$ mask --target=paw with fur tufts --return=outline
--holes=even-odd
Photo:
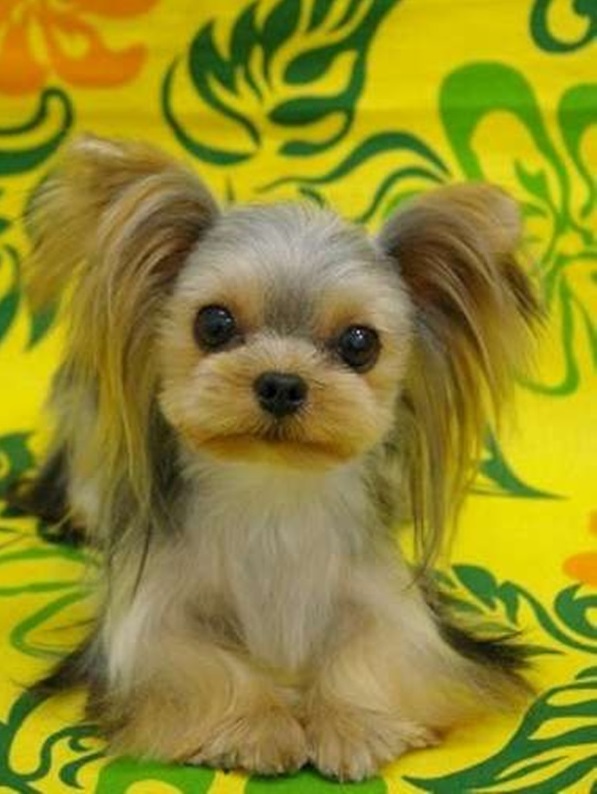
[[[202,764],[221,769],[241,769],[248,772],[264,775],[276,775],[294,772],[301,768],[307,761],[307,744],[304,732],[299,723],[281,707],[273,706],[265,709],[231,716],[213,729],[210,736],[195,755],[189,759],[189,763]]]
[[[438,745],[438,738],[432,731],[418,724],[376,711],[337,706],[322,709],[307,723],[306,731],[309,748],[309,760],[323,775],[343,781],[360,781],[376,775],[382,766],[391,762],[410,749]]]

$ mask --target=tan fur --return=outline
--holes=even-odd
[[[69,386],[60,390],[62,420],[56,444],[67,443],[74,458],[88,471],[101,466],[96,474],[104,508],[110,508],[112,486],[123,472],[138,498],[139,511],[149,509],[151,475],[148,471],[147,430],[157,373],[147,364],[155,332],[154,317],[164,299],[164,292],[210,219],[217,213],[214,201],[192,173],[152,148],[135,142],[125,144],[85,137],[70,145],[61,168],[44,183],[31,206],[30,224],[34,245],[26,283],[33,305],[45,305],[57,301],[64,289],[70,285],[68,346],[62,373]],[[79,440],[78,419],[88,413],[89,403],[96,405],[88,436]],[[135,400],[126,399],[134,393]]]
[[[496,422],[511,393],[513,372],[527,366],[529,329],[540,315],[530,284],[517,266],[513,255],[519,243],[520,221],[516,205],[505,193],[487,184],[453,186],[425,195],[394,216],[381,231],[380,244],[396,259],[415,306],[415,327],[413,357],[405,391],[410,413],[402,416],[402,433],[410,438],[409,451],[413,458],[408,463],[413,510],[423,557],[431,564],[441,550],[449,522],[454,518],[474,470],[472,464],[478,460],[488,422]]]
[[[112,725],[110,747],[113,752],[167,760],[177,760],[229,768],[245,767],[267,775],[299,768],[306,760],[306,743],[302,729],[281,696],[268,683],[263,674],[252,669],[235,655],[215,644],[197,643],[195,637],[174,639],[171,635],[164,635],[166,658],[159,672],[127,694],[126,701],[112,698],[99,706],[101,719]]]
[[[98,626],[81,660],[92,688],[90,705],[115,752],[271,773],[294,770],[310,759],[325,775],[358,781],[410,748],[434,744],[438,733],[486,706],[515,700],[521,683],[506,670],[472,661],[445,640],[441,625],[395,545],[391,529],[396,514],[413,518],[425,562],[438,553],[477,457],[486,426],[507,395],[513,371],[524,358],[526,333],[537,309],[527,280],[512,258],[519,231],[515,205],[500,192],[487,186],[460,186],[423,197],[392,217],[376,241],[331,213],[304,204],[235,208],[221,215],[207,190],[190,172],[148,147],[86,138],[75,143],[33,202],[31,225],[35,245],[29,280],[35,304],[50,304],[69,286],[67,345],[52,400],[57,422],[53,451],[67,451],[69,507],[105,555]],[[261,407],[253,390],[257,377],[269,371],[297,374],[307,385],[306,401],[295,414],[276,418]],[[193,336],[196,313],[210,305],[224,306],[235,315],[237,333],[224,348],[209,352]],[[353,324],[374,328],[381,343],[377,362],[362,375],[342,360],[337,340]]]
[[[248,457],[267,458],[268,448],[273,458],[283,456],[289,460],[306,461],[329,458],[334,463],[345,461],[373,446],[392,425],[396,395],[396,379],[390,375],[398,369],[401,360],[388,349],[376,373],[356,382],[353,376],[336,367],[330,367],[325,353],[317,353],[310,344],[279,339],[268,335],[257,335],[245,345],[213,357],[202,358],[193,369],[183,348],[179,361],[176,343],[169,335],[164,338],[163,384],[160,400],[163,411],[171,423],[200,448],[206,446],[234,460],[237,449],[241,459]],[[281,427],[263,415],[252,394],[252,383],[261,372],[278,369],[296,372],[306,380],[310,389],[309,410],[303,415],[291,418]],[[385,378],[382,372],[384,365],[389,371]],[[198,357],[191,352],[190,359]]]

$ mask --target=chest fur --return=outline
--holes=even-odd
[[[295,670],[309,656],[315,645],[325,640],[326,631],[340,597],[343,581],[349,574],[352,560],[358,556],[363,542],[369,513],[365,491],[360,476],[355,471],[344,471],[327,477],[309,476],[259,477],[253,472],[214,481],[188,516],[187,533],[193,544],[197,561],[196,582],[224,599],[234,612],[249,652],[270,664]]]

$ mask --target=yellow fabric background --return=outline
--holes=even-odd
[[[540,700],[551,689],[550,704],[584,704],[563,716],[547,710],[532,729],[522,715],[496,716],[453,732],[440,748],[409,754],[384,772],[383,779],[360,786],[366,792],[590,792],[597,781],[597,698],[594,673],[597,630],[596,370],[597,354],[597,89],[596,6],[559,0],[477,0],[473,2],[437,0],[330,0],[321,25],[306,31],[317,0],[257,0],[255,18],[258,31],[276,9],[289,18],[299,9],[298,21],[271,55],[269,81],[264,77],[265,45],[255,45],[237,66],[236,89],[224,86],[215,71],[209,78],[219,100],[257,129],[257,143],[247,135],[246,126],[202,97],[188,74],[190,42],[213,19],[212,36],[223,63],[231,63],[234,26],[250,4],[244,0],[199,3],[194,0],[38,0],[4,0],[0,13],[0,220],[0,296],[19,295],[11,250],[21,260],[28,243],[19,219],[30,191],[48,169],[68,136],[82,131],[150,140],[192,163],[218,195],[241,200],[292,198],[311,188],[349,218],[363,215],[389,172],[430,165],[413,147],[372,148],[366,159],[337,178],[320,180],[367,141],[384,131],[406,132],[440,158],[445,170],[431,168],[439,183],[471,178],[470,162],[454,142],[466,114],[488,103],[470,139],[482,176],[505,186],[527,207],[527,258],[546,295],[550,318],[538,351],[537,376],[517,389],[517,422],[499,435],[500,475],[487,465],[463,512],[450,575],[458,580],[459,565],[476,570],[476,589],[459,580],[460,590],[483,611],[506,619],[524,631],[524,639],[558,652],[538,656],[534,674]],[[7,515],[0,521],[0,792],[62,792],[78,790],[134,794],[193,792],[328,791],[336,786],[309,774],[271,784],[193,769],[173,777],[168,770],[97,757],[102,742],[87,735],[77,747],[57,734],[77,721],[81,698],[51,699],[21,718],[17,712],[22,684],[46,669],[42,647],[68,647],[82,629],[72,626],[86,614],[86,605],[77,600],[76,583],[85,566],[81,554],[40,541],[32,521]],[[60,328],[54,327],[31,346],[31,315],[23,298],[0,305],[8,321],[0,340],[0,442],[15,433],[36,433],[18,444],[36,451],[43,445],[42,403],[59,354]],[[339,106],[323,119],[286,127],[267,115],[284,100],[337,96],[356,69],[361,52],[364,84],[347,102],[355,115],[335,142],[323,146],[341,127],[346,112]],[[368,14],[378,15],[375,29],[354,49],[340,50],[317,79],[292,85],[285,69],[300,52],[314,51],[366,24]],[[203,160],[182,145],[164,115],[164,80],[172,67],[169,103],[179,126],[194,140],[221,152],[242,151],[246,158],[233,166]],[[372,230],[405,194],[432,188],[434,180],[416,173],[401,178],[366,219]],[[450,94],[447,114],[440,111],[448,78],[464,69],[476,91]],[[64,136],[34,167],[22,166],[22,154],[63,130]],[[13,478],[15,443],[0,445],[0,481]],[[519,724],[537,741],[554,738],[553,746],[537,751],[514,741]],[[321,148],[308,156],[289,155],[282,145],[298,137]],[[503,103],[502,82],[511,79],[528,86],[508,108]],[[563,96],[582,85],[582,102],[563,118]],[[61,91],[49,101],[46,118],[19,130],[36,115],[50,86]],[[568,131],[586,116],[575,157],[566,143]],[[508,616],[501,585],[508,581],[517,609]],[[484,601],[480,596],[483,571],[498,588]],[[494,64],[492,80],[480,80],[477,64]],[[518,113],[516,102],[535,113],[530,123]],[[491,764],[509,748],[500,773]],[[78,759],[82,761],[78,775],[63,770]],[[282,176],[291,180],[267,191],[263,188]],[[257,81],[261,96],[249,85],[247,73]],[[479,772],[456,776],[478,764]],[[64,123],[67,105],[74,119]]]

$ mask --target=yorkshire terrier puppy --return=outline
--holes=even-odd
[[[92,634],[44,682],[49,689],[84,683],[89,689],[88,709],[117,753],[272,774],[293,771],[309,762],[324,774],[351,781],[366,778],[410,748],[432,745],[446,728],[487,708],[513,700],[523,687],[516,650],[498,638],[473,636],[447,613],[427,574],[469,478],[487,427],[509,392],[513,373],[523,360],[538,308],[530,284],[513,257],[520,235],[515,203],[495,187],[477,184],[441,188],[399,209],[375,238],[325,209],[294,203],[221,208],[195,174],[148,146],[86,137],[76,141],[31,202],[30,227],[34,247],[28,288],[35,307],[63,302],[68,321],[64,355],[50,399],[57,425],[46,461],[29,490],[30,503],[42,514],[58,503],[104,560],[97,587],[98,616]],[[404,560],[394,540],[397,520],[413,522],[423,565],[418,571]]]

